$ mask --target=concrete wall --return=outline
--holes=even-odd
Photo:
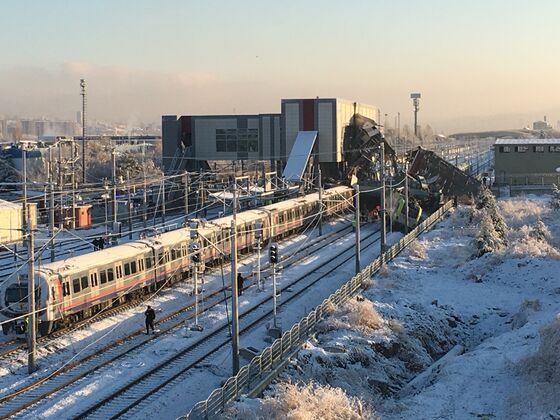
[[[179,123],[176,115],[167,115],[162,117],[162,163],[166,172],[172,169],[171,166],[174,156],[178,148],[180,148]]]

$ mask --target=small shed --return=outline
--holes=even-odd
[[[23,238],[23,209],[21,204],[0,199],[0,244],[5,245],[20,242]],[[37,205],[34,203],[29,203],[28,207],[30,212],[31,226],[34,230],[36,228],[37,220]]]

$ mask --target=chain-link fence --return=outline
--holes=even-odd
[[[329,314],[333,304],[337,307],[344,304],[361,289],[364,282],[369,280],[384,264],[390,261],[418,236],[441,218],[453,205],[453,201],[449,201],[407,234],[363,270],[326,299],[299,322],[295,324],[270,346],[265,349],[248,364],[242,367],[236,375],[229,378],[222,387],[213,391],[207,399],[196,404],[188,415],[187,419],[215,419],[225,410],[227,405],[236,400],[242,395],[248,394],[257,387],[275,371],[292,354],[316,331],[317,324]]]

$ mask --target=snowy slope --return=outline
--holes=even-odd
[[[469,207],[461,207],[433,230],[425,234],[375,278],[373,286],[324,322],[322,332],[309,341],[278,382],[267,391],[265,399],[239,402],[229,413],[230,418],[310,418],[323,417],[403,419],[472,419],[560,418],[560,364],[557,351],[560,344],[560,321],[555,321],[560,311],[560,262],[558,248],[560,241],[560,214],[549,209],[547,198],[530,197],[504,200],[498,204],[509,228],[506,247],[478,258],[471,258],[476,252],[474,241],[482,215]],[[550,231],[549,239],[539,239],[534,228],[539,219]],[[552,324],[542,338],[539,329]]]

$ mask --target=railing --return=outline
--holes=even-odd
[[[206,400],[197,403],[186,417],[190,420],[201,419],[213,419],[219,417],[228,404],[236,400],[242,395],[250,393],[272,374],[292,354],[316,331],[317,324],[331,311],[332,305],[339,306],[345,303],[361,289],[364,282],[369,279],[387,262],[395,257],[418,236],[441,218],[453,205],[453,201],[449,201],[407,234],[354,277],[326,299],[299,322],[295,324],[270,346],[265,349],[248,364],[242,367],[236,376],[230,377],[221,388],[214,390]]]

